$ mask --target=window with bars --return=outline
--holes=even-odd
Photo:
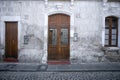
[[[112,47],[112,46],[117,47],[118,45],[118,18],[113,16],[108,16],[110,17],[106,17],[105,20],[105,46]]]

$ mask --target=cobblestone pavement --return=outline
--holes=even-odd
[[[120,72],[0,72],[0,80],[120,80]]]

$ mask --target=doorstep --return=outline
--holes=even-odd
[[[18,59],[14,58],[4,58],[3,61],[6,62],[18,62]]]
[[[47,64],[52,65],[66,65],[70,64],[70,61],[48,61]]]

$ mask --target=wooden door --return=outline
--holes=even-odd
[[[6,29],[5,34],[5,57],[8,58],[17,58],[18,54],[17,55],[18,51],[18,37],[17,39],[18,33],[18,28],[17,30],[18,26],[17,28],[18,23],[16,22],[6,22],[5,25],[6,23],[5,31]]]
[[[70,35],[70,17],[68,15],[62,14],[57,14],[49,16],[49,20],[48,25],[49,23],[48,34],[48,60],[50,60],[57,61],[55,60],[64,61],[69,60],[69,56],[70,50],[69,52],[70,43],[70,39],[69,41]]]

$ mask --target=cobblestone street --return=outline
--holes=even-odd
[[[0,80],[120,80],[120,72],[0,72]]]

